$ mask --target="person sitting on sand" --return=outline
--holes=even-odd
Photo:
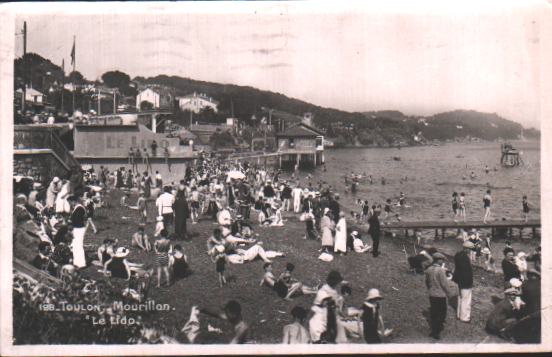
[[[151,249],[151,244],[148,236],[145,232],[145,224],[140,224],[138,228],[137,232],[134,233],[132,237],[131,246],[136,246],[142,250],[149,252]]]
[[[353,240],[353,250],[357,253],[361,253],[368,252],[370,251],[372,247],[364,243],[361,238],[358,232],[359,231],[354,231],[350,234]]]
[[[282,344],[308,344],[311,342],[309,332],[304,326],[307,316],[307,312],[302,306],[296,306],[291,310],[291,314],[293,318],[293,322],[290,324],[284,326],[283,331],[283,339]]]
[[[288,262],[284,271],[279,277],[274,287],[278,294],[286,300],[291,300],[293,296],[298,294],[309,295],[317,293],[318,289],[306,286],[302,283],[296,279],[292,278],[291,274],[295,268],[294,264]],[[285,289],[278,289],[279,286],[285,287]]]
[[[244,221],[242,214],[238,214],[235,220],[232,224],[231,229],[231,233],[233,236],[242,237],[248,238],[252,236],[253,232],[253,228],[252,227],[248,222]]]
[[[107,261],[108,261],[114,256],[115,252],[115,246],[117,245],[118,241],[119,240],[114,240],[109,238],[105,238],[107,239],[104,239],[102,244],[98,247],[97,253],[98,261],[93,262],[93,264],[98,265],[103,267]]]
[[[125,258],[129,255],[129,250],[124,247],[118,247],[111,259],[106,262],[104,266],[104,274],[113,277],[129,280],[132,274],[136,274],[139,276],[143,276],[148,273],[143,269],[143,264],[131,263]]]
[[[249,326],[243,319],[241,311],[242,311],[241,305],[237,301],[231,300],[224,306],[223,311],[219,313],[210,311],[209,309],[203,308],[199,309],[200,313],[213,317],[220,319],[225,320],[231,323],[234,329],[234,335],[229,344],[242,344],[247,343],[248,337]]]
[[[263,266],[264,274],[262,279],[260,283],[260,286],[266,286],[272,289],[273,289],[277,281],[277,280],[273,273],[273,268],[271,263],[265,263]]]

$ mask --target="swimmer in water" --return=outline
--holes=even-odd
[[[474,172],[472,171],[470,175],[470,177],[473,181],[476,177],[476,176]]]
[[[466,217],[465,198],[465,193],[463,192],[461,192],[458,205],[459,205],[459,214],[462,218],[464,222],[466,221]]]
[[[485,167],[485,173],[488,174],[489,174],[490,169],[489,168],[487,164]]]
[[[400,195],[397,206],[404,206],[405,208],[406,204],[406,197],[404,193],[402,192],[400,192]]]
[[[384,177],[382,177],[381,180],[381,184],[384,185],[386,184],[386,181]]]
[[[387,199],[384,208],[385,216],[382,218],[387,219],[391,213],[393,213],[392,209],[391,208],[391,199]]]
[[[373,179],[371,175],[369,175],[369,183],[372,184],[373,184]]]

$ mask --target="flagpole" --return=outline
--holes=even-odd
[[[76,62],[76,49],[75,47],[76,37],[74,34],[73,51],[74,51],[73,56],[73,72],[75,72]]]

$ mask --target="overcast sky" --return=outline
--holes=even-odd
[[[539,79],[541,75],[542,27],[542,7],[509,2],[505,5],[477,5],[474,1],[464,8],[424,7],[375,7],[345,11],[334,7],[330,9],[312,2],[300,3],[256,4],[256,10],[243,3],[232,5],[231,13],[224,13],[219,3],[208,3],[192,9],[188,3],[170,10],[155,4],[149,15],[121,13],[129,4],[116,4],[117,14],[100,14],[108,8],[94,4],[97,14],[27,14],[16,17],[16,30],[20,30],[25,19],[28,26],[28,51],[37,53],[60,65],[63,58],[68,71],[73,35],[76,35],[76,69],[89,79],[96,79],[105,71],[118,69],[133,76],[177,75],[200,80],[251,86],[280,93],[319,105],[351,111],[361,111],[394,109],[410,114],[426,115],[454,109],[470,109],[495,113],[528,126],[539,126]],[[22,54],[20,35],[16,41],[16,57]],[[70,4],[62,3],[63,8],[70,12]]]

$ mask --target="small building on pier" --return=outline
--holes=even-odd
[[[309,164],[315,167],[324,163],[325,159],[324,154],[324,134],[319,130],[308,124],[301,122],[289,127],[275,135],[276,136],[280,163],[280,166],[285,165],[293,165],[298,164],[302,166],[305,164]]]

